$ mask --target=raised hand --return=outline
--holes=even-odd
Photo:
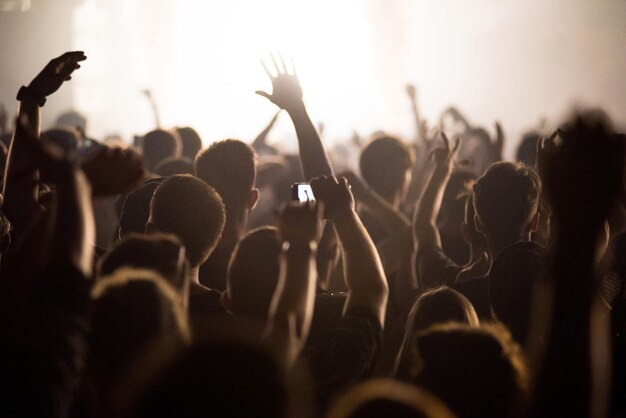
[[[278,215],[278,228],[280,236],[283,240],[292,244],[297,243],[303,243],[318,242],[321,237],[322,228],[321,223],[321,215],[323,208],[323,204],[318,202],[311,201],[306,203],[294,202],[289,202],[283,206]]]
[[[256,94],[263,96],[282,109],[289,111],[302,106],[303,104],[302,100],[303,94],[293,61],[291,61],[291,72],[289,71],[285,62],[280,52],[277,57],[273,54],[270,55],[274,69],[274,74],[262,59],[261,63],[264,69],[271,81],[273,90],[272,94],[262,91],[256,91]]]
[[[135,151],[128,149],[115,148],[103,146],[97,149],[93,156],[82,162],[81,167],[85,173],[91,184],[93,196],[105,196],[125,193],[132,190],[138,186],[145,176],[145,171],[141,157]]]
[[[413,101],[416,99],[416,87],[412,84],[407,84],[405,87],[406,94],[407,94],[409,98]]]
[[[500,121],[495,121],[495,128],[496,134],[495,139],[491,142],[490,155],[492,162],[502,161],[503,157],[502,155],[505,141],[505,135]]]
[[[591,223],[593,228],[600,227],[614,202],[623,188],[622,176],[624,163],[623,156],[624,142],[617,136],[611,133],[606,125],[592,114],[582,114],[549,137],[538,142],[537,147],[537,167],[543,182],[545,195],[550,204],[555,217],[566,227],[577,229],[576,225]]]
[[[451,172],[453,163],[453,158],[460,145],[460,139],[456,139],[451,149],[450,146],[450,142],[444,132],[440,132],[440,136],[444,145],[443,148],[437,148],[430,152],[430,156],[435,164],[437,170],[444,171],[447,173]]]
[[[87,58],[82,51],[76,51],[72,52],[67,52],[59,57],[52,59],[34,79],[29,84],[28,89],[42,97],[46,97],[58,90],[64,81],[70,80],[72,72],[80,67],[79,62],[83,61]]]
[[[325,205],[324,218],[332,220],[341,215],[354,209],[355,202],[346,178],[342,177],[338,179],[334,176],[320,176],[322,177],[312,179],[311,184],[316,200],[320,201]]]

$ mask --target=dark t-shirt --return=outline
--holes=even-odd
[[[485,320],[489,322],[492,318],[491,311],[491,307],[489,295],[489,280],[488,276],[472,278],[456,283],[453,288],[463,294],[473,305],[478,316],[481,321]]]
[[[434,245],[429,245],[419,249],[417,256],[415,266],[418,282],[423,290],[439,287],[445,285],[452,285],[462,268],[446,255],[442,248]]]
[[[221,293],[215,290],[196,284],[189,297],[189,318],[193,329],[204,326],[208,322],[217,320],[221,321],[223,320],[232,319],[223,306],[221,302]]]
[[[323,342],[304,350],[303,355],[308,363],[316,389],[316,396],[323,409],[327,406],[334,396],[356,383],[371,376],[374,369],[382,339],[382,327],[376,315],[367,308],[353,307],[343,317],[341,321]]]

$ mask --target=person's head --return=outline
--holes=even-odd
[[[349,391],[340,398],[329,414],[329,418],[385,418],[389,417],[400,418],[451,418],[455,416],[443,402],[423,389],[404,383],[389,379],[376,379],[360,384]]]
[[[409,181],[410,170],[414,162],[414,157],[411,148],[407,147],[402,141],[394,137],[384,135],[375,138],[367,144],[361,152],[359,164],[361,175],[371,188],[388,201],[394,204],[398,204],[402,199]]]
[[[283,372],[271,354],[260,346],[239,342],[195,342],[193,346],[181,352],[168,361],[158,370],[152,372],[153,377],[146,384],[133,417],[170,417],[177,416],[193,418],[197,417],[270,418],[286,418],[288,414],[291,388],[286,385]]]
[[[547,271],[547,256],[543,248],[532,242],[522,242],[514,245],[502,251],[493,262],[489,275],[489,291],[491,304],[495,318],[506,325],[511,332],[515,340],[521,344],[525,343],[529,327],[531,315],[531,306],[535,284],[544,277]]]
[[[42,135],[46,139],[52,142],[61,148],[65,154],[74,155],[78,151],[80,139],[80,134],[75,128],[60,127],[58,128],[50,129],[43,132]]]
[[[266,321],[272,298],[278,281],[280,268],[279,260],[282,244],[278,236],[277,228],[268,226],[258,228],[247,233],[236,246],[229,262],[225,293],[223,293],[222,300],[227,310],[239,317],[247,317],[257,319],[261,321]]]
[[[155,190],[164,179],[159,178],[146,181],[143,185],[129,193],[125,196],[119,217],[119,238],[121,239],[126,235],[132,233],[145,233],[146,229],[146,225],[149,219],[150,211],[150,203]]]
[[[424,292],[415,302],[408,315],[404,339],[396,359],[395,368],[396,377],[405,379],[410,376],[410,353],[417,334],[433,325],[450,322],[456,322],[476,327],[480,324],[474,308],[469,300],[459,292],[447,287],[441,287]]]
[[[173,340],[186,344],[190,336],[186,314],[180,303],[180,299],[176,291],[154,271],[141,269],[123,268],[115,271],[113,275],[103,277],[96,282],[92,290],[93,307],[91,324],[89,372],[102,389],[110,388],[132,371],[131,366],[151,345]]]
[[[154,170],[155,174],[162,177],[169,177],[178,174],[194,174],[194,170],[193,163],[189,160],[185,158],[173,157],[169,157],[159,162],[156,166]]]
[[[258,189],[254,188],[256,175],[256,164],[254,152],[250,146],[241,141],[233,139],[228,139],[214,143],[207,149],[200,152],[197,156],[195,162],[195,172],[196,176],[214,188],[221,196],[229,216],[229,223],[241,223],[244,228],[247,221],[247,213],[256,205],[259,196]]]
[[[87,119],[83,115],[76,111],[71,110],[60,114],[57,118],[56,125],[60,127],[75,129],[84,137],[86,133],[87,123]]]
[[[179,157],[181,154],[181,149],[180,138],[167,131],[161,129],[157,129],[147,133],[143,138],[142,152],[146,169],[153,171],[159,162],[170,157]]]
[[[431,392],[438,397],[460,417],[499,417],[508,416],[516,395],[527,388],[527,372],[520,348],[503,327],[491,326],[472,327],[460,324],[443,324],[430,327],[416,336],[415,349],[412,355],[413,382]]]
[[[225,212],[223,203],[219,195],[212,187],[200,180],[190,175],[175,175],[164,180],[155,191],[150,204],[150,217],[148,222],[147,229],[176,235],[186,248],[187,258],[192,268],[197,267],[205,261],[218,243],[225,223]]]
[[[519,164],[508,162],[499,162],[490,166],[480,178],[474,183],[473,192],[476,226],[478,230],[484,234],[492,251],[499,250],[520,240],[529,240],[531,232],[536,231],[538,224],[538,208],[541,191],[541,182],[538,175],[532,168]]]
[[[99,260],[96,274],[98,278],[112,275],[118,268],[127,267],[146,269],[155,271],[180,293],[184,289],[186,264],[185,255],[185,250],[178,239],[173,235],[154,233],[149,235],[143,234],[130,234],[116,244]]]
[[[197,154],[202,148],[202,141],[199,135],[193,128],[189,127],[175,127],[176,130],[181,141],[182,147],[182,156],[190,160],[190,161],[194,161]]]

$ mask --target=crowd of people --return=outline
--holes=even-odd
[[[579,110],[549,132],[543,126],[521,138],[515,162],[504,160],[505,128],[496,122],[493,135],[450,107],[431,130],[420,115],[416,89],[409,85],[406,96],[415,121],[415,138],[406,140],[378,131],[367,142],[358,137],[332,148],[325,144],[307,111],[295,67],[276,54],[263,68],[271,80],[272,92],[257,91],[278,112],[253,142],[226,138],[206,148],[193,128],[154,129],[132,146],[115,139],[91,139],[85,121],[75,114],[59,118],[59,126],[41,133],[40,118],[46,100],[69,80],[87,57],[78,50],[53,59],[24,87],[15,86],[19,105],[16,122],[3,127],[3,177],[0,222],[0,417],[302,417],[361,418],[392,417],[626,417],[626,211],[624,139],[601,109]],[[267,140],[281,112],[293,121],[299,154],[287,155]],[[291,185],[309,182],[314,199],[293,200]]]

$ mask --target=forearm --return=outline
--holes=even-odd
[[[267,340],[282,341],[278,349],[285,354],[289,364],[296,358],[308,335],[313,313],[315,290],[315,243],[286,243],[280,257],[281,272],[270,310],[270,316],[267,333]]]
[[[354,210],[350,209],[333,218],[333,223],[343,249],[345,278],[349,293],[346,308],[357,306],[363,306],[371,309],[384,325],[385,314],[388,294],[388,285],[378,253],[365,228]]]
[[[447,170],[436,167],[431,176],[418,202],[414,217],[414,233],[418,247],[428,244],[432,244],[441,247],[441,240],[436,225],[436,221],[439,213],[446,185],[450,175]]]
[[[50,258],[49,263],[68,263],[77,268],[88,278],[91,274],[93,259],[93,244],[95,240],[95,227],[93,209],[91,204],[89,184],[83,172],[72,167],[73,173],[57,183],[57,202],[54,231],[50,244]]]
[[[314,177],[327,176],[333,175],[333,171],[318,133],[307,112],[304,103],[300,102],[299,105],[288,110],[296,131],[299,147],[299,153],[304,177],[307,181]]]
[[[400,212],[388,203],[379,195],[374,191],[368,188],[358,194],[358,198],[380,222],[383,227],[388,234],[392,235],[410,226],[410,221]]]
[[[255,150],[261,147],[265,144],[265,141],[269,133],[272,129],[280,112],[280,110],[272,119],[268,124],[257,136],[251,145]]]

